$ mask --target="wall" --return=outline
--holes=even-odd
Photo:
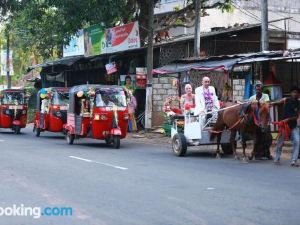
[[[165,101],[169,96],[178,95],[178,91],[176,87],[172,85],[173,81],[173,79],[176,79],[177,75],[178,74],[175,74],[171,76],[155,77],[153,79],[153,106],[152,125],[153,127],[162,125],[164,118],[162,112],[162,107]]]
[[[244,91],[245,84],[245,80],[243,79],[233,79],[233,100],[236,101],[243,101]]]

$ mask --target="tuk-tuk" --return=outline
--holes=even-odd
[[[123,88],[119,86],[95,85],[78,85],[80,86],[75,86],[70,89],[69,100],[69,107],[67,117],[67,124],[64,126],[66,131],[66,139],[68,144],[73,144],[75,138],[82,138],[87,137],[104,140],[108,144],[113,144],[114,148],[120,148],[120,139],[125,138],[127,134],[128,120],[128,111],[125,92]]]
[[[67,112],[69,100],[69,88],[59,87],[53,87],[51,88],[44,88],[40,90],[37,94],[37,100],[33,131],[34,131],[36,136],[39,137],[41,132],[47,131],[54,132],[64,132],[63,126],[67,121]]]
[[[21,129],[26,127],[27,119],[27,112],[28,108],[27,101],[27,97],[24,90],[20,89],[5,89],[0,92],[0,128],[11,128],[14,132],[15,134],[19,134]]]

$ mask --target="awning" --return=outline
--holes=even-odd
[[[203,59],[193,58],[181,59],[174,61],[170,64],[153,70],[153,74],[171,74],[185,72],[192,70],[213,71],[230,71],[235,65],[248,64],[256,62],[267,61],[274,61],[285,60],[300,59],[300,52],[292,52],[287,54],[287,56],[282,56],[287,53],[281,51],[270,51],[272,52],[267,52],[251,53],[234,55],[220,56],[215,56]]]
[[[72,66],[72,65],[80,60],[86,58],[83,56],[73,56],[69,57],[65,57],[54,61],[47,62],[40,64],[39,64],[32,66],[29,67],[30,70],[41,67],[53,66],[57,65],[68,66]]]
[[[153,74],[168,74],[186,72],[191,70],[212,71],[220,71],[222,72],[231,70],[234,65],[240,60],[241,60],[241,57],[237,57],[235,58],[231,58],[222,60],[206,61],[201,61],[193,63],[173,63],[153,70]]]

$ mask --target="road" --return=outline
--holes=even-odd
[[[246,164],[235,160],[229,157],[217,160],[208,152],[190,151],[184,159],[173,156],[168,146],[136,143],[134,139],[122,140],[120,150],[105,146],[104,142],[88,139],[75,140],[74,145],[67,145],[61,134],[44,133],[38,138],[33,135],[32,128],[25,128],[20,135],[15,135],[4,129],[0,129],[0,177],[1,181],[0,190],[0,208],[10,207],[14,205],[28,207],[72,207],[72,215],[64,216],[42,216],[38,219],[32,216],[0,216],[0,225],[42,224],[99,225],[190,225],[194,224],[213,225],[269,225],[300,225],[300,169],[289,167],[286,160],[282,166],[275,166],[269,161],[257,161]]]

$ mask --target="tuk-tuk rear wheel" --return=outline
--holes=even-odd
[[[68,144],[71,145],[74,143],[75,135],[70,133],[71,132],[67,132],[66,139]]]
[[[105,138],[105,142],[108,146],[109,145],[112,143],[112,139],[110,137],[106,137],[108,138]]]
[[[174,135],[172,141],[172,149],[175,155],[180,157],[185,155],[187,150],[187,142],[185,137],[182,133],[178,133]]]
[[[113,136],[113,146],[115,149],[119,149],[120,147],[120,136]]]

